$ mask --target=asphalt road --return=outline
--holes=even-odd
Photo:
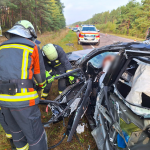
[[[129,39],[120,37],[118,36],[111,35],[102,33],[100,33],[100,44],[101,45],[97,46],[93,44],[85,44],[81,45],[83,46],[83,49],[88,49],[97,48],[112,44],[118,42],[133,42],[134,40]],[[77,37],[78,35],[80,33],[77,33]]]

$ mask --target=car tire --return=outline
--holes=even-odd
[[[100,39],[98,43],[96,43],[96,46],[99,46],[100,44]]]

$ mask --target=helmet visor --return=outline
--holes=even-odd
[[[30,30],[26,29],[23,27],[19,25],[16,25],[13,27],[7,31],[6,31],[5,35],[8,40],[10,38],[9,34],[13,34],[26,38],[32,38],[32,36],[29,31]]]

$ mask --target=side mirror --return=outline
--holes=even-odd
[[[96,30],[99,32],[100,32],[100,30]]]

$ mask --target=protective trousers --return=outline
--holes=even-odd
[[[40,116],[41,116],[40,110],[39,109],[37,105],[34,106],[22,108],[8,108],[2,107],[2,114],[4,115],[6,123],[7,123],[13,138],[13,141],[18,150],[29,150],[27,149],[34,150],[47,150],[47,140],[45,131],[42,124]]]

